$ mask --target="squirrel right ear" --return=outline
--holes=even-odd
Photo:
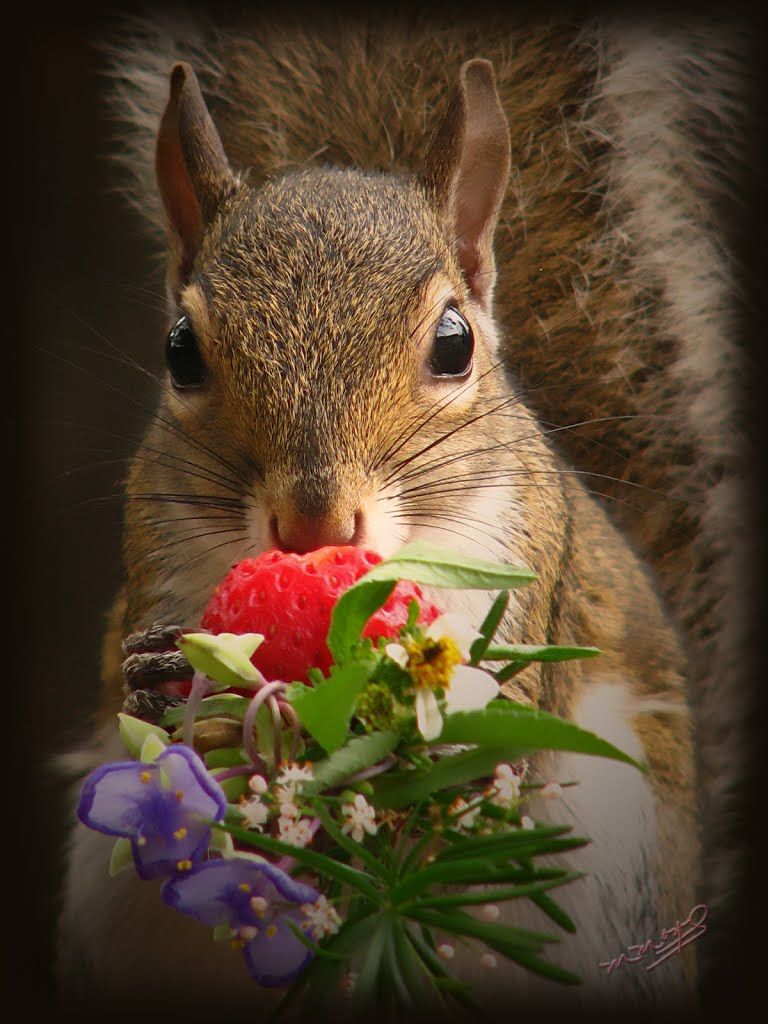
[[[188,274],[198,249],[204,228],[214,217],[221,203],[237,186],[237,180],[231,170],[218,134],[205,103],[195,73],[187,63],[178,63],[173,67],[170,77],[170,95],[158,132],[156,151],[156,178],[173,235],[180,245],[179,277],[183,281]]]
[[[497,93],[492,64],[487,60],[473,59],[463,65],[449,106],[428,145],[421,177],[430,200],[455,240],[463,273],[475,297],[486,307],[490,305],[495,277],[493,238],[499,212],[507,187],[510,169],[510,144],[507,122]]]

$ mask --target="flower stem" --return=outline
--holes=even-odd
[[[273,696],[268,696],[267,700],[272,716],[273,724],[274,759],[275,769],[279,768],[282,758],[282,745],[281,741],[282,731],[282,717],[277,699]]]
[[[253,775],[255,765],[252,763],[233,766],[222,770],[214,770],[214,776],[217,782],[219,782],[242,775]],[[266,772],[266,767],[260,758],[260,763],[256,766],[261,771]]]
[[[190,692],[184,712],[182,735],[183,743],[193,749],[195,719],[202,701],[209,691],[210,687],[210,681],[206,675],[199,671],[195,671]]]
[[[280,682],[273,682],[261,687],[255,694],[251,700],[245,715],[243,725],[243,737],[244,749],[254,766],[259,766],[263,763],[257,747],[254,735],[254,725],[257,713],[262,704],[280,690],[285,685]]]
[[[395,764],[396,760],[394,754],[390,754],[380,762],[349,776],[336,785],[341,786],[354,782],[363,781],[377,776],[388,770]]]

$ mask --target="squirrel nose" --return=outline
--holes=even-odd
[[[362,532],[362,515],[361,511],[345,516],[310,516],[294,511],[272,516],[271,529],[275,545],[287,551],[291,551],[301,554],[329,545],[358,545]]]

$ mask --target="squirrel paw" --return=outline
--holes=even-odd
[[[125,657],[122,663],[123,676],[128,693],[123,703],[123,712],[150,722],[158,721],[168,708],[185,702],[186,697],[163,693],[158,690],[161,684],[186,680],[192,677],[193,669],[181,651],[175,647],[175,641],[186,633],[200,631],[179,626],[156,623],[146,629],[131,634],[122,641],[122,649]]]

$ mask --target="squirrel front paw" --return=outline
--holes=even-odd
[[[122,641],[123,656],[122,671],[127,694],[122,705],[122,712],[149,722],[158,722],[168,708],[185,702],[185,696],[164,692],[161,688],[164,684],[183,681],[191,679],[194,670],[184,655],[175,645],[175,641],[186,633],[200,631],[175,625],[156,623],[149,627],[131,634]]]

